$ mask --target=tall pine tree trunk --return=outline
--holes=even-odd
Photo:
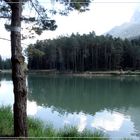
[[[16,0],[17,3],[13,3],[11,6],[12,13],[11,24],[11,49],[12,55],[11,59],[12,63],[12,77],[14,88],[14,104],[13,109],[14,107],[14,136],[17,137],[26,137],[27,135],[27,124],[26,120],[27,116],[26,112],[27,100],[27,94],[26,81],[25,74],[23,70],[24,58],[22,54],[21,41],[21,35],[20,31],[21,25],[21,19],[22,7],[21,0]]]

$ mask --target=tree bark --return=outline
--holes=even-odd
[[[17,0],[17,3],[12,4],[11,7],[12,14],[11,21],[11,50],[12,72],[12,77],[14,88],[14,103],[13,107],[14,111],[14,136],[17,137],[27,137],[27,121],[26,123],[27,117],[26,109],[27,107],[27,96],[26,79],[25,74],[23,70],[24,58],[22,54],[21,39],[21,35],[20,31],[21,25],[21,21],[22,5],[21,0]]]

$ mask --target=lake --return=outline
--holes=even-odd
[[[82,131],[86,128],[92,131],[96,129],[102,130],[106,133],[112,138],[125,138],[123,137],[140,138],[140,76],[114,76],[83,77],[79,77],[58,75],[31,74],[27,76],[28,97],[27,106],[27,114],[34,117],[39,118],[45,123],[50,122],[56,129],[63,127],[67,125],[77,126],[78,131]],[[0,106],[5,105],[13,105],[13,88],[12,84],[11,75],[5,74],[0,76]]]

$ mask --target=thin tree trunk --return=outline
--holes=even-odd
[[[12,63],[12,77],[14,88],[14,107],[13,105],[14,111],[14,136],[17,137],[26,137],[27,135],[27,124],[26,120],[27,116],[26,112],[27,100],[27,94],[26,81],[25,74],[23,70],[24,58],[22,54],[21,41],[21,34],[19,28],[20,30],[21,24],[21,17],[22,7],[21,0],[17,0],[17,3],[12,4],[11,7],[12,12],[11,25],[11,49],[12,55],[11,59]]]

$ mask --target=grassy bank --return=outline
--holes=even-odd
[[[94,133],[87,130],[83,131],[82,133],[78,132],[78,130],[74,127],[65,127],[62,129],[57,130],[55,129],[50,125],[48,125],[44,126],[43,122],[42,122],[39,120],[31,118],[28,118],[28,128],[29,137],[39,137],[36,139],[43,139],[43,137],[50,137],[47,139],[53,139],[55,138],[61,140],[75,139],[78,140],[82,138],[82,140],[87,139],[88,136],[88,140],[96,140],[94,139],[103,140],[108,140],[109,138],[102,132],[98,132],[100,131],[94,132]],[[0,137],[12,137],[13,135],[13,119],[12,114],[11,107],[1,107],[0,110]],[[37,138],[33,138],[31,139],[35,139]],[[57,137],[59,138],[56,138]]]

